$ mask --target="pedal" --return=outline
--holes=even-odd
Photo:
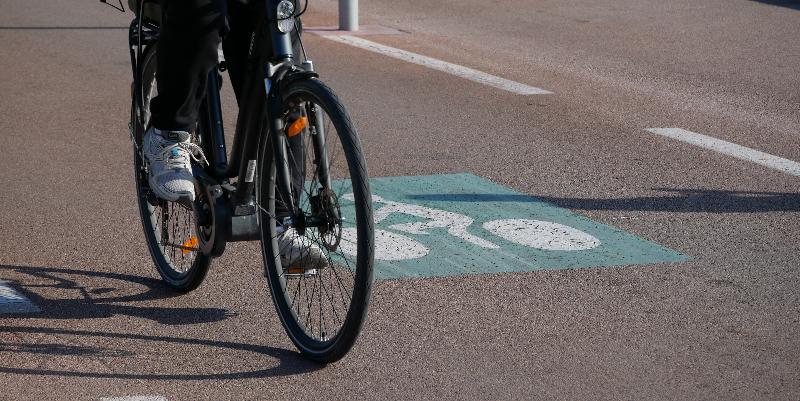
[[[324,264],[316,263],[310,263],[302,259],[295,262],[295,264],[284,269],[284,273],[287,278],[307,278],[315,276],[323,269],[326,267]]]
[[[305,269],[297,267],[290,267],[285,270],[285,275],[287,279],[292,279],[307,278],[312,277],[317,275],[318,269],[314,268],[310,269]]]

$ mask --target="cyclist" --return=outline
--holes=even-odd
[[[151,102],[151,124],[143,137],[143,152],[149,168],[149,185],[154,194],[161,199],[191,205],[195,199],[195,188],[190,161],[205,161],[201,148],[191,141],[191,133],[198,119],[200,103],[205,96],[208,73],[217,65],[219,47],[221,42],[237,101],[241,100],[241,87],[251,34],[258,20],[265,15],[265,0],[161,0],[162,14],[157,56],[157,95]],[[311,268],[324,265],[325,259],[322,250],[313,243],[308,244],[291,228],[283,231],[279,237],[283,266]],[[305,171],[293,170],[293,192],[301,193]],[[301,134],[288,139],[293,154],[300,155],[303,150]],[[297,44],[299,32],[295,32],[292,40]]]

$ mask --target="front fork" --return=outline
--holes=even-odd
[[[292,173],[289,161],[287,136],[283,134],[285,130],[282,112],[283,105],[280,94],[269,91],[268,96],[268,114],[271,119],[270,126],[272,134],[273,153],[276,170],[276,189],[281,199],[285,201],[287,205],[291,205],[291,216],[288,221],[278,222],[285,225],[298,226],[301,231],[307,226],[314,226],[322,223],[316,222],[318,216],[312,216],[311,220],[306,219],[305,212],[297,207],[292,188]],[[319,193],[327,193],[326,189],[331,188],[331,181],[329,171],[329,162],[327,153],[325,132],[323,123],[322,112],[317,104],[305,104],[305,112],[308,117],[309,125],[305,131],[309,135],[312,142],[314,154],[315,175],[321,188]],[[266,88],[270,90],[271,84],[267,83]],[[270,82],[268,78],[266,82]]]
[[[272,138],[273,152],[273,158],[275,165],[276,182],[278,195],[275,200],[280,199],[285,202],[291,213],[290,221],[278,223],[285,225],[287,224],[294,225],[301,218],[299,209],[297,210],[293,192],[291,188],[292,183],[288,157],[288,143],[286,135],[284,133],[284,126],[281,114],[281,102],[278,95],[272,93],[268,95],[268,114],[271,119],[270,125]]]
[[[306,104],[306,112],[308,116],[310,125],[309,130],[313,144],[315,155],[314,162],[317,167],[318,176],[323,189],[327,189],[331,188],[329,169],[328,157],[326,145],[326,138],[324,130],[324,122],[322,117],[322,113],[319,106],[315,104]]]

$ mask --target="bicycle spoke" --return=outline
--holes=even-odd
[[[340,293],[343,297],[348,291],[342,279],[337,272],[335,266],[337,265],[333,262],[332,258],[328,255],[327,257],[331,272],[335,277],[339,285],[339,288],[341,288],[345,291]],[[345,270],[349,271],[353,269],[349,267],[349,263],[345,257],[344,259],[346,264],[348,264],[348,268]],[[346,299],[342,298],[344,303],[348,303]],[[355,275],[352,272],[351,275]]]

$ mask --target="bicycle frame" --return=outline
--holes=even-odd
[[[225,241],[259,240],[258,209],[254,198],[258,153],[268,137],[271,141],[276,173],[277,189],[288,205],[294,205],[285,136],[276,134],[283,132],[281,88],[287,82],[297,79],[316,77],[310,62],[305,62],[306,69],[296,68],[290,32],[281,32],[278,28],[277,7],[281,0],[266,0],[266,14],[258,23],[251,35],[244,76],[231,158],[227,159],[219,89],[221,85],[220,71],[225,70],[219,65],[209,72],[207,86],[207,95],[202,107],[206,107],[208,120],[197,123],[206,125],[207,136],[201,139],[210,167],[195,174],[197,179],[213,198],[214,220],[215,230],[221,230],[218,240],[224,243],[217,246],[211,255],[217,256],[223,252]],[[129,41],[134,80],[132,93],[139,110],[143,110],[143,95],[140,90],[142,77],[142,47],[157,44],[159,25],[142,20],[144,4],[154,0],[143,0],[140,5],[140,12],[130,25]],[[324,133],[319,125],[313,140],[315,153],[323,158],[320,169],[322,187],[329,187]],[[302,219],[293,209],[289,224]],[[307,111],[311,120],[316,122],[317,112],[313,108]],[[230,179],[237,177],[236,186],[230,184]],[[142,130],[147,127],[135,127]],[[225,193],[230,196],[218,196]],[[266,52],[271,47],[271,53]]]

